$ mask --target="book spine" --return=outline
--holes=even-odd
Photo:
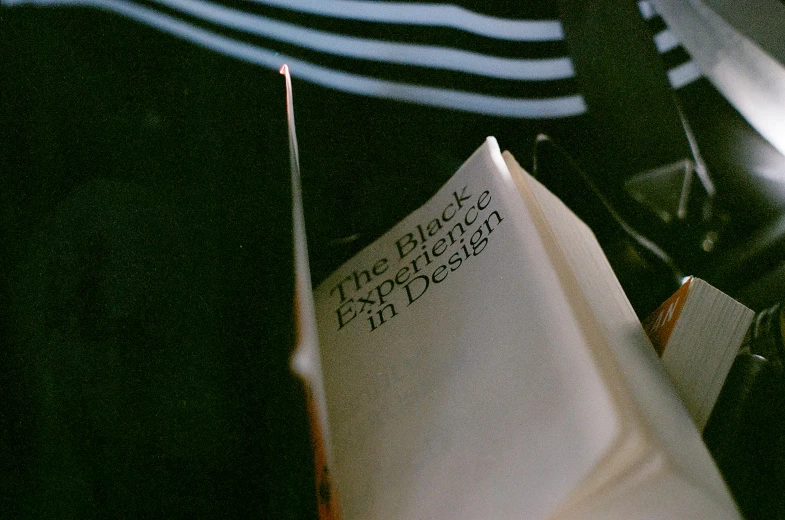
[[[291,360],[293,371],[301,377],[305,388],[307,409],[314,455],[316,491],[319,520],[340,520],[337,497],[331,484],[328,462],[328,449],[325,435],[326,425],[326,415],[323,399],[317,399],[314,389],[319,390],[319,397],[323,397],[321,370],[318,351],[318,337],[309,262],[302,196],[300,167],[294,115],[291,79],[288,66],[284,64],[279,71],[285,78],[287,115],[289,138],[292,197],[292,218],[293,252],[295,271],[294,305],[295,345]]]
[[[331,481],[324,436],[322,430],[321,423],[315,398],[309,382],[305,380],[305,387],[307,399],[307,406],[312,443],[314,454],[314,468],[318,514],[320,520],[340,520],[337,495]]]

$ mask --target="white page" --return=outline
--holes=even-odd
[[[613,406],[529,215],[514,186],[494,140],[490,138],[431,201],[337,271],[315,291],[334,464],[333,475],[345,519],[484,518],[544,518],[577,487],[614,441],[620,429]],[[470,222],[461,238],[456,222]],[[382,312],[387,321],[380,323],[379,308],[393,304]],[[353,272],[359,273],[361,289],[357,290]],[[427,291],[422,277],[412,281],[418,275],[429,276]],[[363,307],[360,298],[377,301]],[[416,239],[417,247],[401,259]],[[456,241],[450,246],[450,229]]]
[[[662,359],[678,393],[684,401],[699,430],[704,429],[725,380],[754,315],[751,310],[699,278],[693,278],[688,289],[689,293],[663,354]]]
[[[678,473],[694,482],[703,495],[694,497],[697,503],[703,502],[710,508],[709,500],[714,500],[725,513],[724,518],[739,518],[736,508],[724,483],[686,408],[677,395],[674,388],[613,272],[598,243],[585,224],[573,215],[571,219],[560,218],[564,213],[563,203],[532,178],[530,184],[532,193],[538,200],[572,273],[579,292],[587,298],[583,305],[585,314],[591,316],[599,327],[621,376],[625,379],[629,394],[643,415],[648,434],[653,434],[666,453],[670,472],[674,474]]]

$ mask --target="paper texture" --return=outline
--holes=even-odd
[[[513,184],[494,140],[489,139],[432,200],[332,275],[315,291],[326,395],[335,462],[334,473],[345,518],[473,518],[545,518],[574,490],[613,443],[619,427],[613,405],[563,293],[534,225]],[[537,475],[524,482],[522,475]]]

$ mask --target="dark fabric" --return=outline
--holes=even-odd
[[[280,76],[224,58],[99,12],[27,10],[2,13],[2,143],[0,335],[0,510],[5,518],[306,518],[314,514],[310,450],[302,391],[287,369],[292,337],[292,289],[290,199],[284,98]]]

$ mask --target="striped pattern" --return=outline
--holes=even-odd
[[[397,100],[481,114],[513,118],[560,118],[580,115],[586,111],[556,12],[548,19],[508,19],[477,13],[454,5],[442,4],[383,2],[360,0],[185,0],[1,0],[4,6],[22,5],[90,7],[110,11],[234,58],[275,70],[287,62],[294,77],[333,89],[360,95]],[[655,44],[669,65],[668,76],[676,89],[700,77],[697,70],[686,54],[647,1],[639,3],[641,11],[653,30]]]
[[[702,76],[696,64],[687,53],[673,33],[667,27],[664,21],[657,13],[652,3],[647,0],[643,0],[638,3],[641,13],[653,35],[655,46],[662,57],[667,71],[669,80],[673,88],[678,89],[695,81]]]

